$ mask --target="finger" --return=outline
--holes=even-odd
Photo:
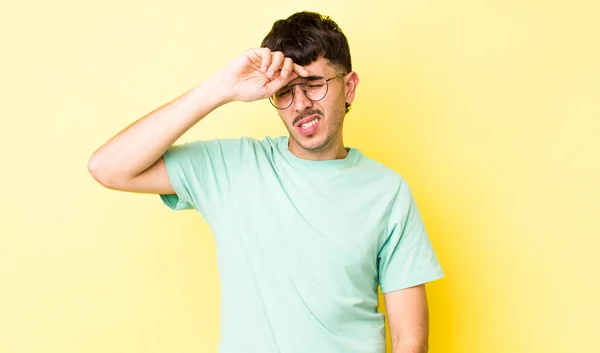
[[[279,52],[274,52],[272,53],[271,64],[268,69],[267,74],[269,77],[273,78],[276,72],[280,70],[283,63],[284,57],[283,53],[278,51]]]
[[[287,78],[287,77],[293,70],[293,63],[292,59],[288,57],[289,58],[285,58],[283,64],[281,72],[281,74],[280,74],[282,78]]]
[[[244,53],[245,57],[249,60],[251,64],[258,68],[261,64],[262,59],[259,51],[255,48],[251,48]]]
[[[293,71],[285,78],[281,75],[280,75],[275,79],[271,81],[267,84],[267,90],[270,96],[276,92],[291,81],[297,78],[299,76],[294,72]]]
[[[262,48],[261,47],[259,56],[262,57],[261,68],[262,72],[267,72],[268,67],[271,63],[271,52],[269,48]]]
[[[304,67],[297,64],[293,64],[293,70],[298,76],[302,77],[306,77],[310,76],[310,74]]]

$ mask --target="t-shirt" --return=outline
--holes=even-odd
[[[385,353],[385,320],[378,308],[378,285],[384,293],[440,279],[443,273],[408,185],[399,174],[350,147],[346,158],[321,161],[300,159],[288,150],[288,136],[260,139],[247,137],[189,142],[173,146],[164,155],[167,170],[176,194],[160,196],[165,204],[173,210],[196,209],[209,224],[215,238],[220,286],[221,309],[219,353],[295,353],[316,352],[339,353]]]

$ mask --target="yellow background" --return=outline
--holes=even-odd
[[[95,148],[134,120],[195,85],[248,47],[257,46],[275,20],[305,8],[332,15],[350,39],[354,68],[361,78],[353,109],[346,119],[345,142],[402,173],[411,184],[447,277],[428,286],[431,309],[431,353],[548,353],[599,352],[599,289],[600,143],[600,2],[594,1],[555,2],[547,1],[305,1],[301,2],[193,1],[0,1],[0,101],[2,163],[0,217],[0,353],[169,353],[216,352],[218,333],[218,281],[213,239],[203,219],[193,212],[172,213],[153,195],[119,193],[101,188],[87,173],[87,161]],[[180,141],[203,138],[286,134],[282,124],[267,100],[248,104],[236,103],[223,107],[189,131]]]

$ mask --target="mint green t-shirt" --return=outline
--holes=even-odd
[[[440,279],[443,273],[408,185],[398,173],[365,156],[353,147],[344,159],[317,161],[302,160],[288,151],[288,136],[260,140],[249,137],[190,142],[171,147],[163,157],[176,195],[159,195],[167,206],[175,210],[196,209],[210,225],[215,239],[221,288],[220,353],[385,353],[385,334],[384,317],[378,310],[378,285],[384,293]]]

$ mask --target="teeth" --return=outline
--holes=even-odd
[[[305,129],[310,127],[317,123],[318,119],[319,118],[316,118],[312,121],[301,125],[301,127]]]

